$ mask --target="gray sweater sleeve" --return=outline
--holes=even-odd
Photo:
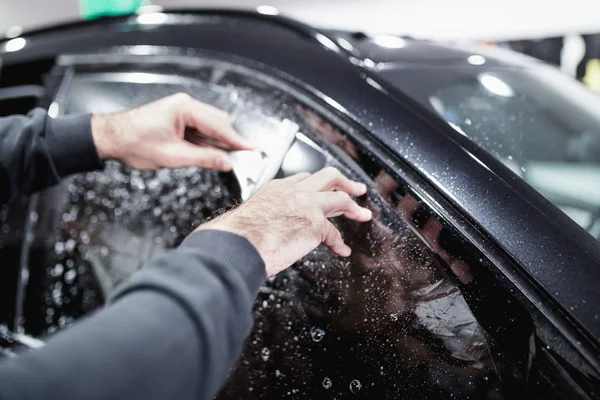
[[[155,259],[121,288],[104,309],[69,329],[52,337],[46,346],[0,364],[0,399],[147,399],[209,400],[216,394],[239,355],[243,341],[251,326],[251,304],[265,278],[264,263],[254,247],[242,237],[226,232],[208,230],[192,233],[179,248]]]
[[[5,118],[0,118],[0,204],[5,203],[21,194],[28,194],[45,188],[58,182],[61,178],[73,173],[101,168],[102,164],[96,150],[91,132],[90,115],[74,116],[53,119],[48,116],[44,109],[35,109],[26,116],[13,116]]]

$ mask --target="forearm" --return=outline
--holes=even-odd
[[[35,109],[26,116],[14,116],[0,119],[0,205],[21,194],[27,194],[40,190],[57,183],[61,178],[73,173],[96,169],[102,166],[95,147],[91,132],[90,115],[52,119],[47,116],[45,110]]]
[[[122,288],[108,306],[97,314],[51,339],[46,347],[0,365],[0,399],[22,398],[145,399],[209,399],[214,396],[226,378],[240,352],[243,341],[251,326],[251,305],[265,276],[264,263],[254,248],[245,239],[229,233],[212,231],[193,233],[179,248],[156,259]]]

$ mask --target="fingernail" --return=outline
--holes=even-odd
[[[367,187],[364,183],[356,182],[356,188],[362,192],[366,192],[367,191]]]
[[[216,169],[223,171],[229,171],[233,168],[232,167],[230,160],[226,157],[221,157],[216,159],[215,163]]]
[[[363,208],[364,212],[366,218],[371,219],[373,214],[372,215],[372,211],[366,208]]]

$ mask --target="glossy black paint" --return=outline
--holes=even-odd
[[[398,90],[379,76],[377,70],[360,58],[367,50],[361,48],[351,52],[340,47],[335,41],[311,28],[279,18],[246,13],[210,11],[211,12],[168,14],[171,21],[158,25],[139,24],[136,16],[99,21],[40,31],[24,36],[28,43],[22,51],[0,54],[5,68],[17,67],[23,63],[53,57],[66,53],[115,52],[114,46],[163,46],[179,48],[191,55],[201,52],[227,54],[254,61],[260,69],[270,71],[318,97],[344,117],[353,121],[372,134],[371,140],[379,142],[389,151],[391,165],[402,160],[434,187],[505,255],[515,261],[514,266],[501,271],[532,301],[539,304],[539,311],[556,324],[594,365],[600,334],[597,288],[600,284],[600,248],[591,237],[497,161]],[[371,53],[374,62],[398,63],[399,58]],[[464,53],[452,52],[441,59],[461,62]],[[418,62],[432,62],[430,58],[420,57]],[[475,243],[484,250],[487,243]]]

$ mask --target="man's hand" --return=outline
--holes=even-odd
[[[227,231],[243,236],[253,244],[265,262],[267,275],[272,276],[285,269],[322,243],[329,247],[335,254],[345,257],[350,256],[351,250],[344,242],[339,231],[328,219],[342,215],[349,219],[362,222],[369,221],[372,216],[371,211],[358,205],[350,196],[360,196],[365,194],[367,189],[364,184],[350,180],[341,174],[337,169],[329,167],[314,174],[302,173],[284,179],[271,181],[247,202],[230,212],[202,225],[198,229],[213,229]]]
[[[229,171],[232,167],[225,149],[230,150],[246,150],[254,148],[245,139],[235,132],[226,112],[198,101],[186,94],[181,93],[158,100],[135,109],[114,114],[92,116],[92,132],[99,156],[103,160],[116,159],[133,168],[144,170],[163,168],[176,168],[193,166],[224,171]]]

